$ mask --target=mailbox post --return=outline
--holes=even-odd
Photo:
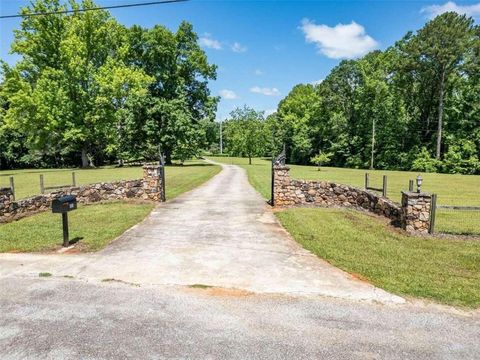
[[[63,246],[68,248],[69,244],[69,239],[68,216],[68,212],[77,209],[77,201],[75,196],[71,195],[66,195],[52,201],[52,213],[62,213],[63,241]]]

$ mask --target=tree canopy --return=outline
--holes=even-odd
[[[474,24],[471,18],[451,12],[442,14],[430,21],[416,33],[409,33],[393,46],[383,51],[374,51],[359,59],[341,61],[319,85],[296,85],[281,102],[270,126],[274,130],[277,143],[286,143],[288,161],[295,163],[309,163],[311,158],[320,152],[332,154],[331,165],[364,168],[396,169],[478,174],[480,169],[480,27]]]
[[[206,142],[205,127],[214,120],[217,98],[210,96],[208,81],[216,78],[216,66],[209,64],[205,54],[198,45],[197,36],[190,24],[183,22],[175,33],[162,26],[145,29],[138,26],[127,28],[117,22],[106,10],[69,13],[22,18],[21,29],[17,31],[10,50],[21,58],[12,68],[3,63],[0,97],[2,104],[0,115],[0,145],[7,141],[6,152],[0,155],[0,166],[75,165],[89,166],[102,163],[107,159],[120,161],[158,154],[158,146],[162,147],[169,163],[173,155],[183,159],[199,152]],[[58,0],[36,0],[21,12],[54,12],[66,9],[68,5]],[[92,0],[69,1],[70,6],[75,9],[96,7]],[[11,151],[22,151],[16,162],[11,157]]]

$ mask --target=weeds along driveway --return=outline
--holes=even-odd
[[[113,279],[136,284],[167,285],[185,285],[200,284],[241,289],[259,293],[278,293],[320,295],[359,300],[366,300],[387,303],[400,303],[404,300],[359,280],[319,259],[296,243],[280,225],[262,198],[249,184],[244,170],[235,165],[223,165],[223,170],[208,182],[170,202],[159,205],[145,220],[125,233],[105,249],[95,254],[73,255],[7,254],[0,255],[0,276],[37,275],[41,272],[48,272],[55,276],[71,276],[82,279],[97,280]]]

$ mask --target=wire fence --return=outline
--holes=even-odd
[[[430,233],[440,233],[458,235],[480,235],[480,206],[442,205],[438,203],[437,196],[435,195],[432,202],[432,212]]]

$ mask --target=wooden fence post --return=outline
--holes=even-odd
[[[41,194],[44,194],[45,190],[44,183],[44,179],[43,174],[40,174],[40,190]]]
[[[409,192],[413,192],[414,188],[414,180],[409,180]]]
[[[437,194],[432,194],[431,198],[430,209],[430,221],[429,228],[428,230],[429,234],[433,234],[435,230],[435,222],[436,214],[437,198]]]
[[[387,176],[385,175],[383,175],[383,179],[382,194],[383,197],[387,197]]]
[[[9,179],[10,181],[10,187],[12,194],[13,200],[15,200],[15,194],[14,177],[12,176],[11,175]]]
[[[72,181],[73,187],[76,187],[76,177],[75,172],[72,172]]]

